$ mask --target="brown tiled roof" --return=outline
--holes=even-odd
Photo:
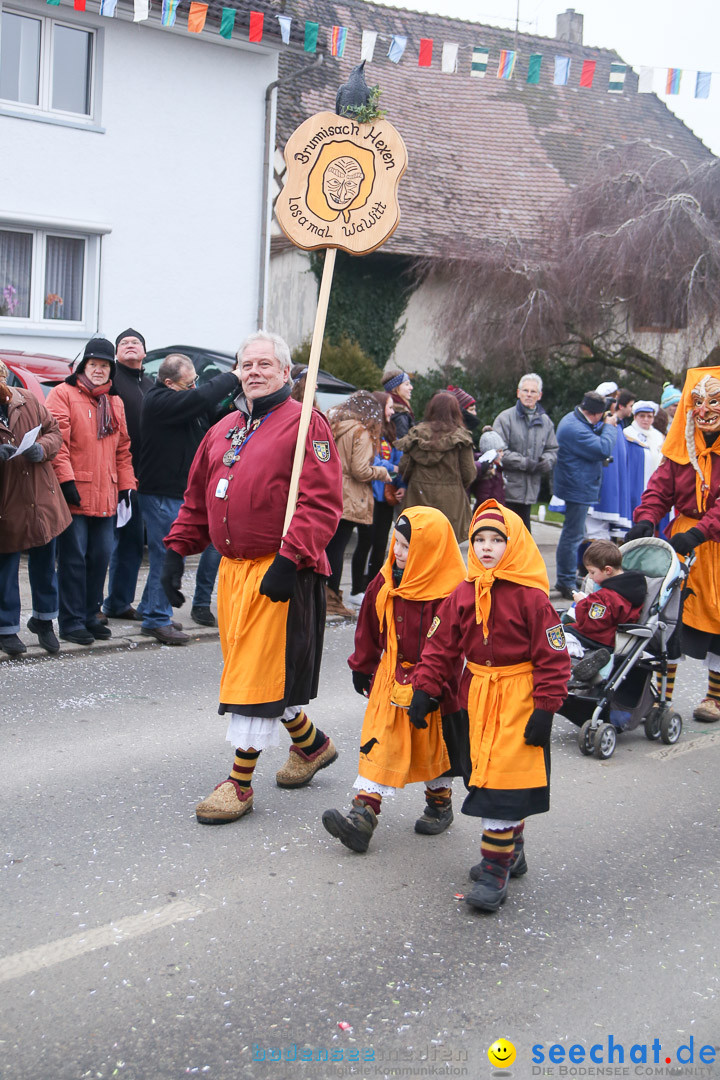
[[[517,34],[518,59],[512,81],[496,78],[500,50],[514,48],[514,31],[355,0],[289,0],[284,13],[293,17],[292,43],[302,46],[305,20],[320,22],[319,49],[329,42],[330,28],[335,24],[349,28],[343,60],[327,56],[324,63],[278,93],[278,142],[281,147],[301,121],[318,111],[333,110],[336,90],[360,58],[362,29],[380,33],[372,63],[365,65],[368,84],[381,86],[381,104],[407,143],[409,164],[399,190],[401,220],[397,230],[382,250],[418,256],[466,254],[473,239],[505,239],[512,234],[530,242],[538,234],[540,221],[575,184],[592,174],[600,149],[645,139],[682,157],[691,168],[713,158],[709,149],[653,94],[637,94],[637,75],[628,68],[623,93],[608,92],[610,64],[622,59],[614,52],[526,34]],[[443,41],[460,44],[457,74],[443,74],[439,68]],[[490,49],[486,78],[469,77],[473,45]],[[571,58],[570,84],[560,88],[553,85],[555,55]],[[286,50],[280,53],[281,77],[307,63],[313,57]],[[392,34],[406,35],[409,43],[401,63],[395,65],[386,56]],[[525,83],[530,53],[543,54],[540,82],[537,86]],[[434,39],[432,68],[420,68],[417,63],[420,38]],[[580,70],[584,59],[597,61],[593,88],[579,88]]]

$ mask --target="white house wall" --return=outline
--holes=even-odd
[[[187,35],[121,20],[77,13],[70,8],[16,4],[12,10],[55,14],[64,21],[99,27],[103,33],[101,133],[0,115],[0,212],[107,225],[112,229],[102,240],[98,331],[112,338],[129,324],[143,331],[149,348],[179,342],[232,350],[256,325],[260,231],[265,87],[278,76],[275,52],[229,46],[215,36]],[[27,335],[0,332],[4,347],[43,351],[73,357],[88,334],[69,336],[60,323]]]
[[[271,261],[268,307],[267,328],[280,334],[288,343],[292,351],[312,335],[317,307],[318,288],[315,276],[310,269],[309,255],[302,250],[293,248],[274,255]]]

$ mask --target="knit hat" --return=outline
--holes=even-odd
[[[606,406],[604,397],[597,392],[590,391],[585,394],[580,405],[580,409],[591,414],[599,414],[605,411]]]
[[[489,450],[501,450],[505,449],[505,444],[500,434],[492,429],[491,429],[481,434],[478,444],[478,449],[481,455]]]
[[[681,391],[669,382],[664,383],[660,402],[660,406],[665,409],[669,406],[676,405],[679,403],[681,396]]]
[[[486,509],[475,518],[473,522],[473,531],[470,539],[473,543],[478,532],[484,529],[491,529],[497,532],[506,539],[508,535],[506,523],[501,511],[496,507],[488,505]]]
[[[642,400],[640,401],[636,401],[632,408],[633,415],[635,415],[639,412],[651,412],[656,415],[659,406],[655,402],[647,400]]]
[[[77,366],[75,374],[79,374],[83,372],[87,362],[91,358],[108,362],[110,365],[110,378],[112,378],[115,371],[115,351],[111,341],[102,337],[95,337],[90,340],[85,347],[83,355]]]
[[[117,348],[121,340],[128,337],[135,337],[141,342],[144,350],[146,350],[146,344],[145,339],[141,333],[132,328],[128,328],[120,333],[115,340],[115,348]]]
[[[618,390],[618,386],[616,382],[612,381],[606,381],[599,384],[594,393],[601,395],[603,397],[608,397],[614,395]]]
[[[411,539],[412,531],[411,523],[405,515],[400,515],[396,521],[394,527],[409,543]]]
[[[476,399],[474,398],[461,388],[450,385],[448,385],[447,390],[455,396],[462,409],[467,410],[472,406],[476,404]]]

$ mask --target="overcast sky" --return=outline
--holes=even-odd
[[[664,69],[675,67],[683,70],[680,94],[674,98],[664,95],[665,71],[656,71],[654,87],[660,98],[720,157],[720,0],[571,0],[572,6],[584,15],[584,41],[586,45],[615,49],[636,72],[642,66]],[[518,0],[416,0],[409,2],[382,0],[387,5],[431,12],[495,26],[515,26]],[[571,6],[563,0],[519,0],[520,31],[554,37],[556,15]],[[709,100],[694,100],[695,74],[699,70],[713,72]]]

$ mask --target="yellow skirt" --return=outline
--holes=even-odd
[[[473,675],[469,690],[468,706],[470,733],[470,751],[472,771],[469,783],[472,787],[506,790],[545,787],[548,781],[544,752],[541,747],[528,746],[524,739],[524,730],[534,707],[532,695],[533,685],[533,664],[529,662],[501,667],[488,667],[468,662],[468,667]]]
[[[689,627],[713,634],[720,634],[720,544],[708,541],[695,548],[695,560],[689,573],[688,585],[691,592],[686,593],[683,607],[682,622]],[[685,531],[697,525],[697,521],[683,515],[678,515],[673,521],[671,527],[671,535]]]
[[[274,559],[272,554],[253,560],[238,560],[222,559],[218,577],[218,621],[224,664],[220,687],[220,701],[246,705],[278,701],[284,699],[286,675],[285,666],[288,602],[274,603],[258,592],[264,574]]]
[[[401,788],[410,783],[435,779],[450,768],[450,759],[443,739],[441,714],[439,709],[427,715],[427,729],[416,729],[410,722],[407,710],[391,704],[395,688],[394,672],[388,670],[387,655],[383,654],[378,667],[365,714],[361,736],[361,750],[359,758],[359,772],[361,777],[386,786]]]

